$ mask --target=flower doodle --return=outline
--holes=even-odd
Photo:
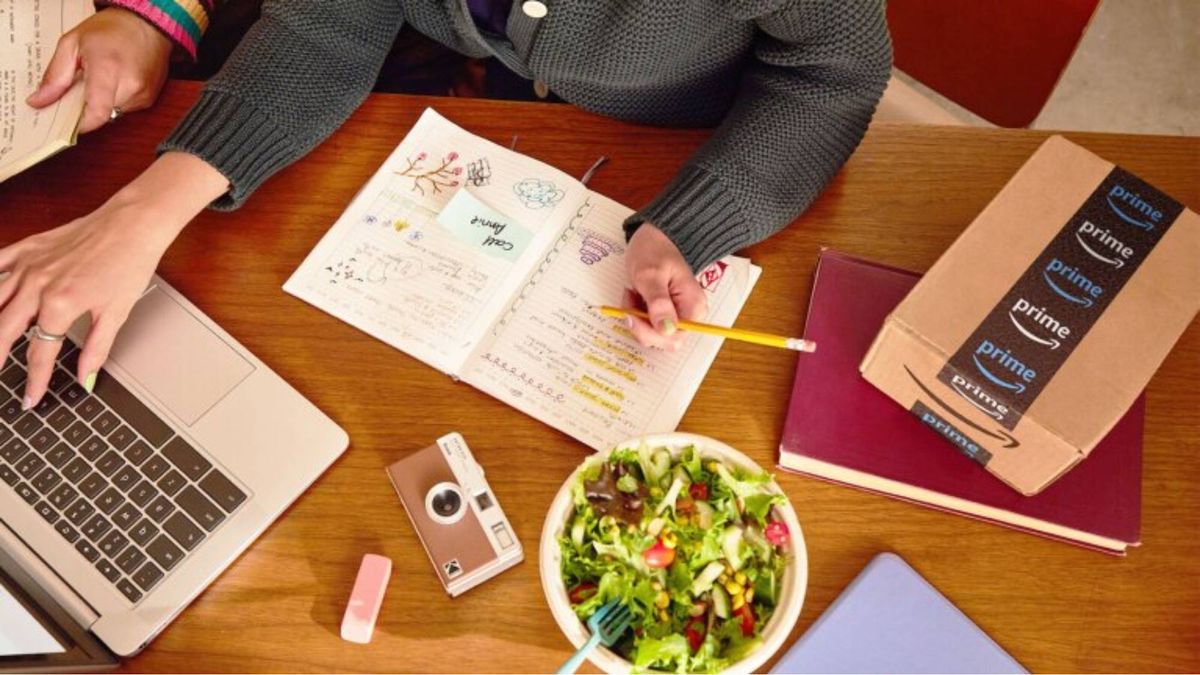
[[[533,209],[551,208],[561,200],[565,193],[561,190],[557,189],[553,182],[532,178],[528,178],[514,184],[514,192],[525,207]]]
[[[452,151],[445,156],[437,166],[426,166],[425,162],[428,158],[427,153],[423,152],[407,160],[408,164],[405,169],[393,172],[397,175],[409,178],[413,181],[412,190],[419,192],[422,196],[426,195],[427,190],[432,194],[438,194],[444,189],[459,186],[459,177],[463,171],[462,167],[453,165],[459,158],[458,153]]]

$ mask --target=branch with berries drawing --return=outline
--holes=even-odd
[[[419,192],[422,196],[426,195],[427,188],[431,194],[441,193],[442,189],[458,186],[460,181],[456,177],[462,174],[462,167],[451,166],[460,156],[455,152],[450,152],[441,160],[441,164],[434,168],[427,168],[423,165],[428,156],[424,151],[413,157],[406,160],[408,164],[406,168],[400,171],[394,171],[396,175],[413,179],[412,190]]]

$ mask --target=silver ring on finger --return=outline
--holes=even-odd
[[[30,327],[26,333],[26,337],[31,340],[35,339],[50,342],[62,342],[68,337],[64,334],[56,334],[45,331],[35,324]]]
[[[118,106],[114,106],[111,111],[109,118],[109,122],[113,122],[119,119],[124,113],[123,107]]]

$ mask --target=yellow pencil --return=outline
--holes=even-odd
[[[714,335],[741,341],[804,352],[813,352],[817,349],[814,341],[753,331],[729,328],[684,320],[679,320],[676,325],[681,329],[704,334]],[[603,315],[615,318],[625,318],[632,315],[648,320],[648,315],[644,311],[608,306],[594,307]]]

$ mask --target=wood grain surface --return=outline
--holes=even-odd
[[[585,446],[281,292],[281,285],[428,105],[475,133],[507,145],[516,134],[518,150],[579,176],[602,154],[611,158],[590,187],[632,207],[650,199],[708,132],[635,127],[559,105],[375,95],[321,148],[268,182],[245,207],[234,213],[205,212],[185,232],[162,261],[163,276],[350,432],[351,448],[305,495],[139,656],[123,664],[129,671],[550,671],[571,653],[544,603],[535,554],[546,507],[566,476],[589,453]],[[874,555],[885,550],[900,554],[1026,666],[1033,671],[1194,671],[1200,668],[1200,333],[1194,322],[1149,386],[1144,467],[1144,544],[1122,559],[794,475],[778,476],[803,524],[811,565],[805,606],[792,638],[803,632]],[[1044,139],[1047,132],[879,125],[808,213],[781,234],[745,251],[765,271],[737,326],[785,334],[801,334],[817,251],[824,245],[913,270],[926,270]],[[382,468],[452,429],[466,436],[528,552],[525,563],[455,600],[444,595]],[[156,145],[199,93],[195,84],[171,82],[155,110],[130,116],[82,139],[79,146],[0,185],[1,245],[93,210],[147,164]],[[737,446],[764,466],[774,465],[797,355],[732,341],[723,347],[680,428],[713,436]],[[1194,209],[1200,206],[1200,139],[1071,133],[1066,136],[1139,175]],[[373,642],[365,647],[338,638],[341,615],[363,553],[388,555],[396,565]]]

